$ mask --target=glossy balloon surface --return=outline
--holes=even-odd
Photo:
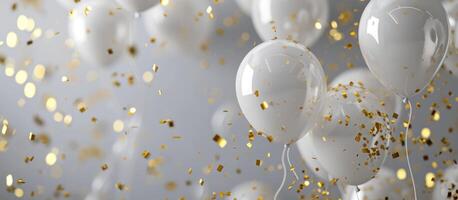
[[[146,29],[151,38],[155,38],[159,44],[164,44],[173,48],[190,52],[200,51],[201,45],[207,42],[212,31],[214,20],[211,20],[206,13],[206,10],[209,5],[209,1],[205,0],[200,0],[196,1],[192,0],[175,0],[166,5],[159,4],[143,13],[142,17]],[[201,15],[198,13],[205,13]]]
[[[324,101],[326,86],[325,77],[321,65],[314,55],[302,45],[283,40],[276,40],[263,43],[251,50],[244,59],[241,64],[238,71],[236,81],[236,92],[239,104],[243,113],[254,128],[258,131],[273,137],[274,141],[289,144],[298,140],[309,130],[315,125],[316,118],[322,110]]]
[[[235,199],[240,200],[255,200],[260,199],[269,200],[273,200],[274,195],[273,192],[273,188],[272,188],[266,184],[256,181],[252,181],[244,183],[243,183],[235,187],[231,192],[231,196],[227,198],[227,200],[231,200]]]
[[[441,4],[435,1],[427,0],[371,0],[364,11],[360,21],[359,32],[359,42],[362,53],[370,70],[379,81],[386,87],[392,91],[403,97],[410,97],[423,90],[436,74],[446,55],[449,37],[448,20],[446,13]]]
[[[253,0],[236,0],[236,2],[240,8],[245,14],[250,15],[251,15],[252,6],[253,2]]]
[[[330,87],[336,87],[340,84],[341,85],[347,85],[352,83],[361,87],[365,88],[375,95],[380,101],[380,105],[385,108],[388,113],[391,114],[396,113],[400,115],[402,111],[402,100],[396,95],[392,92],[387,89],[373,76],[369,70],[365,69],[352,69],[342,73],[335,78],[330,85]]]
[[[101,2],[92,2],[80,5],[73,11],[73,15],[70,16],[69,25],[69,33],[72,39],[74,40],[76,49],[84,60],[93,64],[102,65],[110,65],[120,58],[124,53],[128,47],[128,40],[130,32],[127,14],[115,4],[103,1]]]
[[[443,4],[448,14],[451,32],[450,39],[449,47],[448,51],[447,56],[444,62],[445,67],[449,70],[457,77],[458,77],[458,33],[457,35],[458,28],[457,24],[458,16],[458,1],[452,1],[448,0],[443,2]]]
[[[267,41],[275,38],[293,40],[301,43],[306,46],[311,46],[319,39],[328,23],[329,13],[329,9],[328,0],[254,0],[251,14],[253,23],[258,34],[265,41]]]
[[[458,197],[458,167],[456,166],[452,166],[445,170],[445,171],[442,178],[441,178],[437,181],[435,181],[437,185],[436,186],[433,192],[433,200],[455,199],[457,199]]]
[[[142,12],[154,6],[159,3],[159,0],[116,0],[122,7],[130,11],[135,12]]]
[[[227,102],[218,107],[218,108],[213,115],[211,122],[212,128],[212,130],[216,133],[221,134],[227,136],[231,133],[232,127],[235,121],[239,119],[243,119],[243,116],[239,107],[235,102]]]
[[[310,134],[313,139],[313,148],[318,161],[324,168],[331,178],[335,178],[339,179],[340,183],[346,185],[359,185],[368,181],[375,175],[383,163],[388,151],[391,132],[389,125],[389,120],[383,107],[379,106],[379,101],[376,97],[368,91],[354,86],[342,86],[330,90],[328,95],[327,102],[324,113],[320,118],[319,125],[314,128]]]
[[[302,158],[306,165],[309,169],[311,171],[320,178],[324,180],[328,180],[329,178],[328,174],[319,162],[317,156],[313,147],[313,139],[311,135],[312,134],[306,134],[306,135],[296,142],[296,145]]]
[[[346,189],[346,195],[344,195],[344,200],[363,200],[368,199],[379,200],[383,200],[387,199],[392,200],[409,200],[414,198],[412,187],[406,181],[408,180],[399,180],[391,169],[385,168],[381,168],[380,172],[375,176],[375,178],[363,184],[358,186],[360,192],[356,192],[357,188],[354,186],[348,186]]]

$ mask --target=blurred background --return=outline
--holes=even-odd
[[[264,183],[274,192],[280,184],[282,177],[280,156],[284,145],[270,142],[263,137],[249,138],[250,126],[239,110],[235,92],[235,77],[240,62],[250,49],[262,42],[255,31],[250,17],[243,13],[234,0],[198,1],[212,7],[210,11],[203,9],[202,14],[212,13],[210,37],[197,48],[175,49],[169,42],[151,36],[144,27],[143,16],[131,13],[130,30],[133,35],[128,40],[125,54],[113,64],[105,66],[91,64],[81,59],[69,34],[69,10],[54,0],[1,0],[0,6],[0,112],[2,131],[0,135],[0,179],[6,178],[6,184],[0,184],[0,199],[204,199],[212,196],[221,199],[237,185],[254,180]],[[411,157],[419,199],[430,199],[437,179],[456,159],[458,120],[458,77],[442,67],[431,86],[411,100],[415,103],[411,136]],[[323,26],[324,31],[319,41],[309,48],[320,59],[329,83],[340,73],[353,68],[367,68],[358,49],[357,23],[368,0],[329,0],[329,26]],[[320,180],[305,164],[297,149],[294,145],[291,157],[298,172],[313,177],[310,185],[299,192],[283,189],[279,199],[336,199],[341,197],[339,189],[327,180]],[[393,152],[399,152],[399,158],[389,154],[384,166],[393,170],[399,180],[411,185],[403,148],[398,142],[391,146]],[[226,145],[215,141],[216,134],[225,139]],[[427,135],[421,135],[425,128],[431,132]],[[405,121],[406,110],[400,115]],[[7,184],[11,176],[15,183]]]

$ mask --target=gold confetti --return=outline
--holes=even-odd
[[[10,174],[6,176],[6,186],[9,187],[13,186],[13,184],[14,180],[12,175]]]
[[[114,131],[119,133],[123,131],[124,129],[124,122],[120,120],[115,120],[113,124],[113,129]]]
[[[220,148],[224,148],[227,144],[227,143],[226,139],[225,139],[219,135],[217,134],[215,134],[214,138],[213,136],[213,141],[217,143],[218,144]]]
[[[261,109],[264,110],[268,109],[269,108],[269,104],[265,101],[263,101],[260,105]]]
[[[421,135],[424,139],[428,139],[429,138],[431,134],[431,130],[428,128],[423,128],[421,131]]]
[[[399,168],[396,173],[398,179],[401,180],[405,180],[407,176],[406,170],[402,168]]]
[[[32,98],[34,97],[36,92],[36,88],[34,83],[29,82],[27,83],[26,84],[24,88],[24,95],[28,98]]]
[[[45,104],[46,104],[46,108],[49,112],[53,112],[55,111],[57,107],[57,103],[56,99],[52,97],[48,97]]]
[[[426,187],[431,188],[433,188],[435,184],[435,177],[434,173],[430,172],[428,172],[425,176],[425,183]]]
[[[17,47],[16,46],[18,42],[18,38],[15,32],[9,32],[7,35],[6,42],[7,46],[11,48]]]
[[[51,153],[48,153],[45,159],[47,165],[52,166],[56,163],[57,159],[57,155],[53,152],[49,152]]]

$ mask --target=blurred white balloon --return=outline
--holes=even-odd
[[[228,200],[234,200],[232,199],[243,200],[255,200],[259,199],[268,200],[273,200],[274,197],[273,192],[271,187],[263,183],[256,181],[253,181],[249,182],[243,183],[239,185],[232,189],[230,197],[227,197]]]
[[[389,120],[383,107],[380,106],[379,101],[374,95],[367,90],[352,86],[347,85],[331,89],[328,93],[327,103],[325,108],[325,112],[319,116],[319,125],[314,128],[310,133],[312,140],[312,147],[319,163],[322,165],[331,178],[337,178],[340,184],[347,185],[359,185],[372,179],[382,165],[387,155],[391,130],[389,127]]]
[[[342,73],[335,78],[330,85],[330,87],[335,87],[340,84],[347,85],[351,82],[355,84],[360,86],[360,83],[365,88],[375,95],[376,95],[379,100],[384,103],[384,107],[388,113],[392,114],[393,113],[401,114],[402,110],[402,103],[400,98],[392,92],[387,89],[373,76],[369,70],[363,69],[352,69]]]
[[[357,188],[354,186],[348,186],[346,189],[346,193],[344,196],[344,200],[365,200],[369,199],[374,200],[387,200],[385,199],[394,200],[408,200],[413,199],[413,191],[411,186],[407,182],[397,179],[394,172],[390,169],[386,168],[381,168],[379,172],[375,177],[375,178],[357,187],[361,190],[357,192]]]
[[[252,8],[253,0],[236,0],[236,2],[241,10],[247,15],[251,16],[251,12]]]
[[[186,51],[190,53],[197,52],[200,50],[200,46],[207,41],[212,31],[214,20],[211,20],[209,15],[206,10],[210,4],[207,0],[200,0],[196,1],[192,0],[176,0],[174,1],[170,1],[168,5],[159,4],[148,10],[143,15],[144,25],[150,37],[155,38],[160,43],[164,43],[171,46],[174,48]],[[203,15],[198,14],[203,12]]]
[[[458,18],[458,1],[454,1],[448,0],[443,2],[444,7],[447,11],[450,25],[451,32],[451,36],[447,56],[444,62],[445,67],[449,70],[457,77],[458,77],[458,33],[457,35],[458,28],[457,23],[456,25]]]
[[[274,40],[260,44],[250,51],[245,57],[239,67],[236,79],[236,92],[238,101],[242,111],[245,116],[254,128],[258,131],[273,137],[274,141],[285,144],[289,144],[293,143],[299,139],[309,130],[315,125],[316,118],[323,109],[326,86],[325,76],[321,65],[315,56],[302,45],[284,40]]]
[[[308,47],[314,44],[321,36],[328,24],[329,10],[328,0],[254,0],[251,16],[255,28],[260,37],[265,41],[267,41],[275,38],[293,40],[303,44]]]
[[[122,7],[130,11],[135,12],[142,12],[154,6],[159,3],[159,0],[116,0]]]
[[[311,135],[312,134],[306,134],[306,135],[299,140],[298,140],[296,144],[302,158],[309,169],[314,172],[315,175],[324,180],[328,180],[329,176],[328,174],[319,162],[317,158],[317,153],[316,155],[315,150],[312,145],[313,139]]]
[[[359,29],[359,42],[361,49],[363,55],[369,68],[376,78],[385,86],[392,91],[403,97],[410,97],[423,90],[434,77],[442,63],[447,51],[449,37],[448,20],[446,12],[439,2],[428,0],[371,0],[365,9],[361,18]]]
[[[100,65],[110,65],[120,58],[124,53],[128,47],[127,42],[130,34],[128,18],[126,13],[118,8],[117,5],[106,1],[94,1],[79,5],[72,13],[69,23],[69,34],[75,43],[76,49],[84,60],[93,64]]]
[[[455,199],[457,199],[458,197],[458,166],[455,165],[448,168],[443,175],[443,177],[438,180],[436,179],[435,183],[437,184],[433,192],[433,200]]]
[[[218,133],[226,136],[231,133],[231,130],[235,121],[239,118],[243,118],[242,117],[241,111],[238,105],[234,102],[227,102],[218,107],[218,108],[213,115],[211,123],[213,131],[216,133]]]

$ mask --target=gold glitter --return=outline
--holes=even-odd
[[[32,98],[34,97],[36,92],[36,88],[34,83],[29,82],[27,83],[26,84],[24,88],[24,95],[28,98]]]
[[[21,70],[17,72],[15,76],[15,79],[16,83],[21,85],[25,83],[27,81],[28,75],[26,71],[22,70]]]
[[[118,132],[122,132],[124,128],[124,124],[123,121],[119,120],[115,120],[113,124],[113,129],[114,131],[120,133]]]
[[[57,155],[53,152],[49,152],[51,153],[48,153],[45,159],[47,165],[52,166],[56,163],[57,159]]]
[[[56,99],[52,97],[48,97],[45,104],[46,104],[46,108],[49,112],[53,112],[55,111],[57,107],[57,103]]]
[[[206,10],[207,14],[208,14],[210,19],[214,19],[213,8],[210,6],[208,6]]]
[[[224,166],[222,165],[218,165],[217,170],[219,172],[221,172],[223,170]]]
[[[217,134],[215,134],[214,138],[213,136],[213,141],[217,143],[218,144],[220,148],[224,148],[227,144],[227,143],[226,139]]]
[[[104,171],[108,169],[108,164],[105,163],[101,165],[101,169]]]
[[[435,121],[439,121],[440,119],[440,115],[439,111],[434,110],[432,113],[432,119]]]
[[[261,161],[263,160],[256,160],[256,166],[261,166],[263,162]]]
[[[18,198],[22,198],[24,195],[24,191],[20,188],[16,188],[14,191],[15,196]]]
[[[168,128],[173,128],[174,126],[174,121],[171,119],[162,119],[161,121],[160,119],[160,124],[166,124],[170,127]]]
[[[146,159],[148,159],[151,155],[152,154],[148,151],[146,150],[142,152],[142,157]]]
[[[426,139],[430,137],[431,133],[431,130],[428,128],[423,128],[421,131],[421,136]]]
[[[199,185],[203,186],[204,185],[204,181],[201,177],[199,180]]]
[[[43,79],[45,77],[46,73],[46,69],[44,65],[43,65],[40,64],[36,65],[33,71],[34,77],[39,80]]]
[[[130,109],[129,107],[128,114],[130,116],[136,115],[135,114],[136,112],[136,108],[135,107],[131,107]]]
[[[31,141],[35,141],[36,137],[36,135],[32,132],[30,132],[29,135],[29,140]]]
[[[144,72],[142,77],[144,82],[147,83],[149,83],[153,81],[154,77],[153,73],[149,71],[145,71],[147,72]]]
[[[18,42],[18,38],[16,34],[17,33],[11,32],[10,31],[7,35],[6,42],[7,46],[11,48],[17,47],[16,46]]]
[[[57,112],[55,113],[54,114],[53,119],[57,122],[61,122],[62,121],[64,117],[62,113],[58,112]]]
[[[71,124],[72,120],[72,116],[70,115],[65,115],[63,120],[64,122],[64,124],[69,125]]]
[[[165,6],[169,5],[169,0],[160,0],[160,4],[163,6]]]
[[[11,63],[7,63],[5,69],[5,75],[9,77],[12,77],[15,73],[15,69],[13,64]]]
[[[314,25],[316,29],[321,30],[322,28],[322,24],[321,23],[317,21],[317,23],[316,21]]]
[[[425,176],[425,183],[426,187],[431,188],[433,188],[435,184],[435,177],[434,173],[430,172],[428,172]]]
[[[0,139],[0,152],[5,152],[8,148],[8,141],[3,139]]]
[[[6,176],[6,186],[9,187],[13,186],[13,184],[14,180],[12,175],[10,174]]]
[[[266,101],[263,101],[260,105],[261,109],[264,110],[268,109],[269,105]]]
[[[406,170],[402,168],[399,168],[396,173],[398,179],[401,180],[405,180],[407,176]]]

